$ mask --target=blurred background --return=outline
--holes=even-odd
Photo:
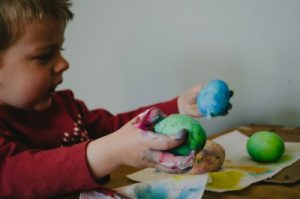
[[[114,113],[125,112],[142,106],[171,99],[196,84],[204,84],[211,79],[224,79],[235,93],[232,99],[233,108],[228,116],[210,119],[202,118],[200,122],[206,130],[209,136],[224,129],[252,123],[276,124],[290,126],[300,126],[300,0],[229,0],[225,1],[209,0],[150,0],[146,1],[136,0],[73,0],[74,20],[67,26],[64,56],[70,61],[70,69],[64,76],[64,83],[60,88],[68,88],[73,90],[77,98],[84,100],[90,109],[102,107]]]

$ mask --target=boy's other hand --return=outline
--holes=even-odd
[[[177,105],[178,103],[178,109],[180,114],[185,114],[194,117],[200,117],[201,115],[198,109],[197,102],[197,100],[196,100],[199,93],[202,88],[201,84],[191,88],[181,94],[178,98]]]
[[[197,97],[203,87],[201,85],[197,85],[197,86],[191,88],[186,91],[179,96],[177,101],[178,109],[180,114],[185,114],[194,117],[200,117],[202,116],[198,108],[197,101]],[[228,110],[224,112],[224,115],[227,115],[232,108],[232,104],[230,102],[227,109]],[[234,96],[233,95],[233,91],[230,91],[230,97]]]

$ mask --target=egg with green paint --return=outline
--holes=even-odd
[[[184,156],[188,155],[192,151],[198,152],[199,151],[204,147],[206,140],[206,134],[204,130],[200,124],[197,120],[189,116],[182,114],[173,114],[158,122],[154,127],[154,132],[159,133],[157,134],[170,135],[175,134],[183,130],[185,130],[187,133],[185,142],[181,145],[169,151],[172,153],[176,155],[180,155]]]
[[[285,150],[285,146],[283,140],[277,133],[269,131],[257,131],[259,132],[255,132],[252,136],[251,135],[247,142],[247,150],[251,158],[256,161],[261,162],[275,162],[279,160],[282,156]]]

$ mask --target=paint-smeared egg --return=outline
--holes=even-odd
[[[228,111],[230,98],[231,97],[231,93],[227,84],[222,80],[212,80],[201,90],[197,97],[197,105],[201,115],[208,117],[212,117],[220,115],[223,115]]]
[[[225,158],[225,151],[223,147],[217,143],[210,140],[207,140],[205,145],[203,149],[199,152],[196,155],[194,160],[192,169],[188,172],[191,174],[198,174],[210,172],[220,170],[224,162]]]
[[[156,124],[155,124],[154,128],[154,132],[166,135],[175,134],[183,130],[187,131],[187,136],[185,142],[181,145],[171,150],[170,152],[176,155],[180,155],[184,156],[188,155],[193,149],[196,152],[200,151],[204,146],[206,141],[206,134],[204,130],[198,121],[191,117],[183,114],[172,114]]]

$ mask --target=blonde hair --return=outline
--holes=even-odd
[[[71,5],[70,0],[0,0],[0,53],[5,50],[18,40],[24,30],[24,25],[29,22],[41,21],[46,18],[50,17],[61,22],[66,26],[67,22],[73,18],[73,14],[70,9]]]

